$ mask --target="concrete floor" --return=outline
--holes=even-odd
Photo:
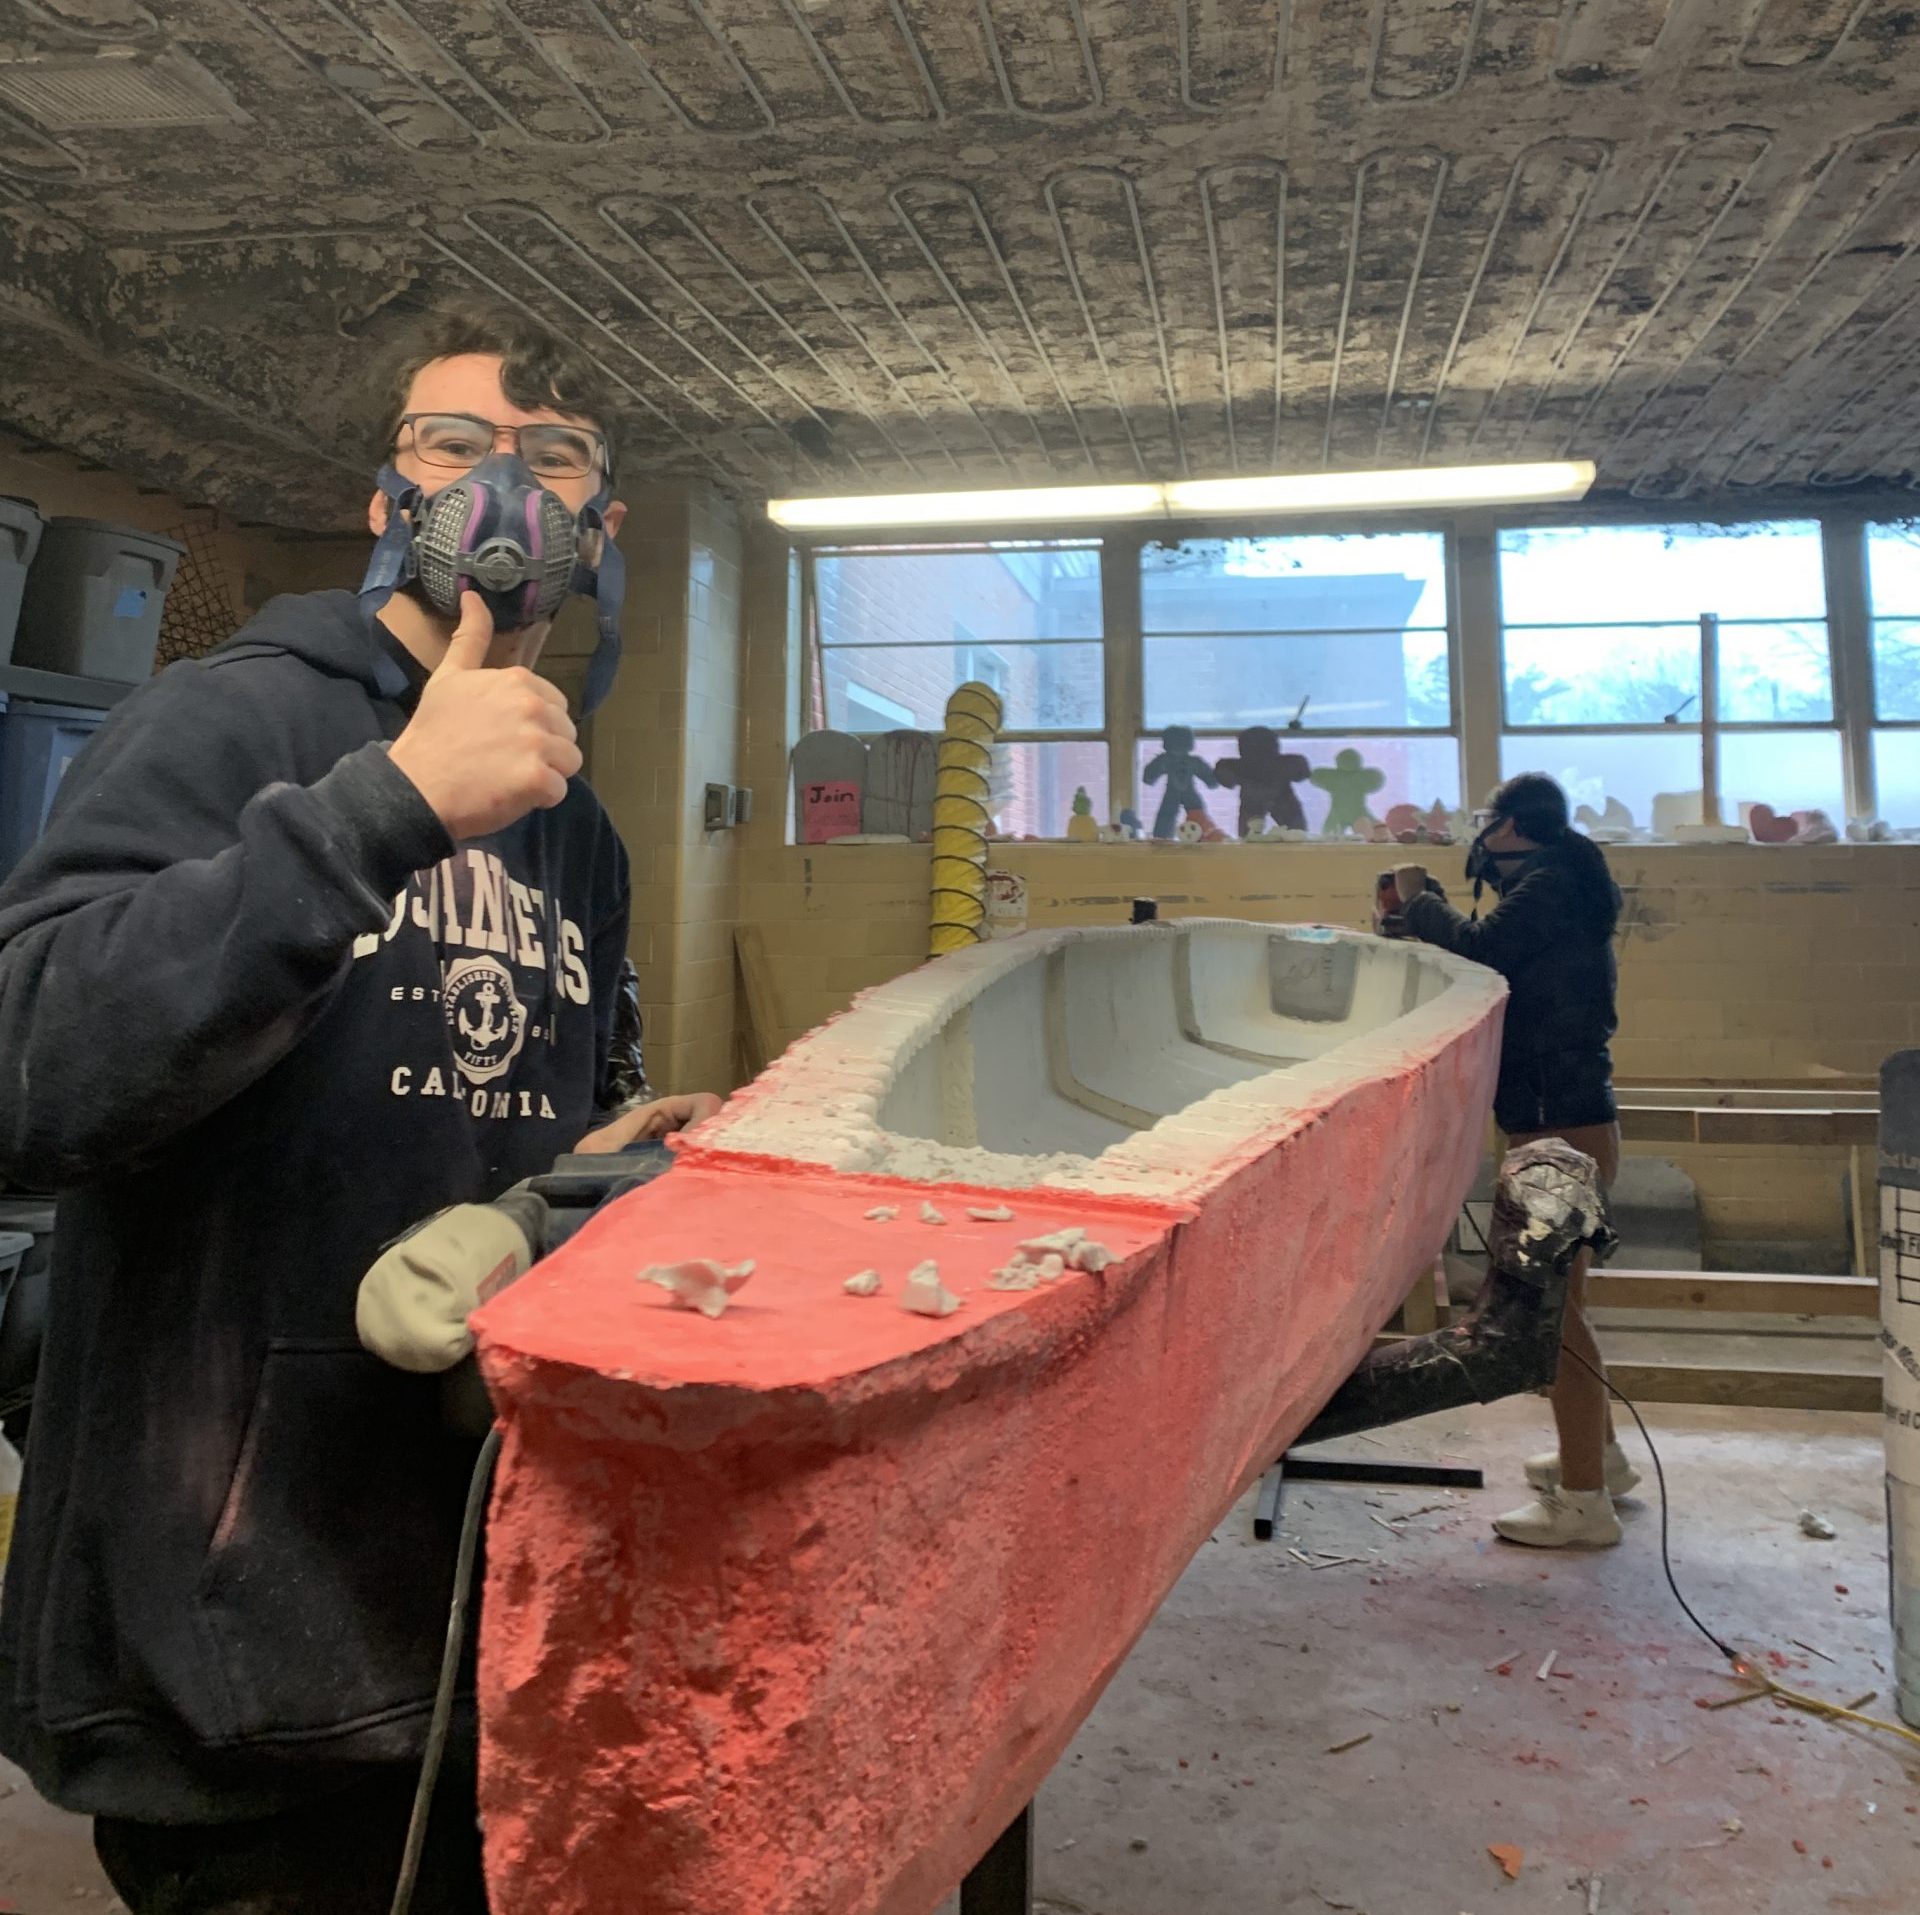
[[[1625,1507],[1628,1541],[1612,1553],[1546,1557],[1493,1542],[1485,1518],[1518,1500],[1519,1458],[1543,1440],[1544,1406],[1526,1398],[1358,1440],[1353,1454],[1478,1462],[1494,1486],[1479,1494],[1316,1487],[1291,1491],[1280,1541],[1255,1545],[1245,1503],[1203,1549],[1039,1798],[1040,1915],[1587,1915],[1906,1915],[1920,1905],[1920,1749],[1762,1703],[1709,1711],[1695,1705],[1734,1692],[1716,1653],[1687,1627],[1660,1578],[1653,1490]],[[1843,1702],[1875,1689],[1870,1712],[1891,1714],[1878,1418],[1661,1406],[1648,1414],[1674,1487],[1674,1561],[1683,1589],[1720,1634],[1774,1658],[1779,1680]],[[83,1825],[48,1810],[22,1785],[0,1800],[0,1912],[115,1906],[90,1858]],[[1485,1850],[1493,1842],[1524,1850],[1519,1878],[1508,1882]],[[1796,1525],[1803,1506],[1827,1516],[1838,1539],[1809,1541]],[[1287,1547],[1362,1559],[1308,1570]],[[0,1765],[0,1794],[19,1780]]]

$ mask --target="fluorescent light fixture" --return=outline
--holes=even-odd
[[[860,527],[902,527],[1047,521],[1119,520],[1161,515],[1164,510],[1163,487],[1144,483],[860,496],[837,496],[770,500],[766,509],[773,522],[792,529],[834,529]]]
[[[1592,485],[1596,469],[1590,460],[1539,463],[1421,468],[1371,472],[1308,474],[1170,483],[1164,488],[1170,512],[1199,515],[1238,513],[1313,513],[1429,506],[1579,500]]]
[[[1575,501],[1584,496],[1596,476],[1593,462],[1577,461],[1449,466],[1366,472],[1297,474],[1196,481],[776,499],[767,504],[768,518],[790,530],[810,530],[1133,520],[1154,517],[1330,514],[1425,507]]]

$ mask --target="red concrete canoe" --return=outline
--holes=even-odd
[[[1481,1156],[1505,992],[1494,974],[1423,947],[1318,929],[1193,922],[1031,933],[954,955],[873,992],[797,1045],[680,1149],[673,1173],[611,1207],[474,1320],[505,1435],[490,1524],[481,1634],[482,1806],[496,1915],[928,1915],[1029,1799],[1206,1535],[1346,1376],[1446,1234]],[[710,1321],[637,1273],[694,1257],[756,1267],[723,1316]],[[903,1308],[908,1273],[928,1259],[960,1307],[938,1318]],[[1061,1273],[1019,1246],[1063,1230],[1098,1248]],[[878,1294],[849,1295],[847,1277],[877,1270]]]

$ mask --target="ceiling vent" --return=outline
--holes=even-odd
[[[57,57],[0,62],[0,102],[50,133],[167,128],[240,120],[245,117],[211,74],[192,59],[174,50],[148,59],[113,52],[83,57]]]

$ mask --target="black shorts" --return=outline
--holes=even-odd
[[[1503,1057],[1493,1108],[1496,1124],[1506,1134],[1556,1131],[1612,1123],[1619,1115],[1612,1087],[1610,1054],[1605,1048],[1596,1051],[1558,1052],[1526,1057]]]

